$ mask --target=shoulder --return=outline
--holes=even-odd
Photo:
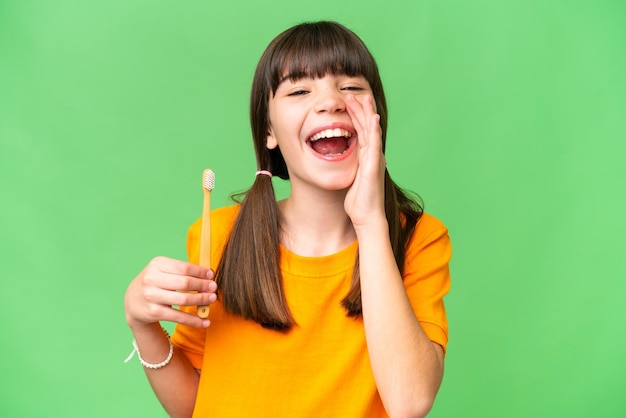
[[[216,233],[220,234],[231,230],[239,211],[240,207],[239,203],[234,205],[227,206],[212,210],[211,213],[211,225],[212,233]],[[193,236],[200,234],[202,222],[202,218],[198,218],[189,228],[189,234]]]
[[[434,262],[436,258],[440,262],[447,262],[451,256],[451,244],[447,228],[441,220],[427,213],[423,213],[417,223],[414,231],[407,248],[407,262],[410,263],[417,258],[421,259],[421,262]]]
[[[211,249],[212,253],[216,250],[216,254],[222,250],[227,240],[239,212],[240,204],[223,207],[211,211],[211,240],[212,244]],[[202,230],[202,218],[199,218],[189,227],[186,242],[188,257],[191,262],[197,263],[200,243],[200,237]]]
[[[416,225],[415,230],[413,236],[411,240],[414,242],[421,242],[428,239],[428,237],[434,234],[437,235],[448,235],[448,230],[441,220],[427,213],[422,213]]]
[[[219,223],[232,223],[236,218],[240,210],[241,204],[233,204],[235,205],[226,206],[212,210],[211,213],[211,221],[215,221]],[[200,218],[196,223],[201,221]]]

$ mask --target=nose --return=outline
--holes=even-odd
[[[320,91],[318,100],[315,106],[315,112],[324,112],[331,113],[342,112],[346,111],[345,99],[342,95],[340,91],[332,88],[328,88]]]

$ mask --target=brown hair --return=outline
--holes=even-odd
[[[383,152],[386,144],[387,108],[382,84],[375,60],[359,37],[347,28],[335,22],[321,21],[297,25],[278,35],[269,45],[263,54],[256,69],[251,92],[250,117],[258,169],[268,170],[282,179],[289,179],[287,167],[279,148],[267,149],[266,143],[269,126],[268,103],[270,96],[274,94],[284,74],[289,74],[291,78],[312,77],[319,78],[331,73],[352,76],[362,76],[369,82],[380,118]],[[241,207],[216,272],[225,310],[257,322],[265,327],[287,332],[295,324],[284,295],[279,262],[279,241],[280,217],[270,176],[260,175],[247,192],[233,198],[241,203]],[[403,271],[406,245],[422,212],[422,205],[397,186],[386,171],[385,176],[385,207],[391,242],[397,265]],[[358,317],[362,313],[358,258],[357,254],[351,288],[342,302],[349,316]]]

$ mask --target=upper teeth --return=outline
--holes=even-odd
[[[340,137],[344,137],[348,138],[352,135],[349,131],[338,128],[333,129],[327,129],[319,132],[314,135],[309,139],[312,141],[316,141],[322,138]]]

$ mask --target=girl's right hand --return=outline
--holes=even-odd
[[[155,257],[130,284],[125,294],[124,303],[127,323],[131,329],[138,330],[160,321],[168,321],[198,327],[209,327],[210,321],[176,309],[172,305],[182,306],[209,305],[216,301],[217,283],[213,280],[215,272],[204,267],[186,262],[164,257]]]

